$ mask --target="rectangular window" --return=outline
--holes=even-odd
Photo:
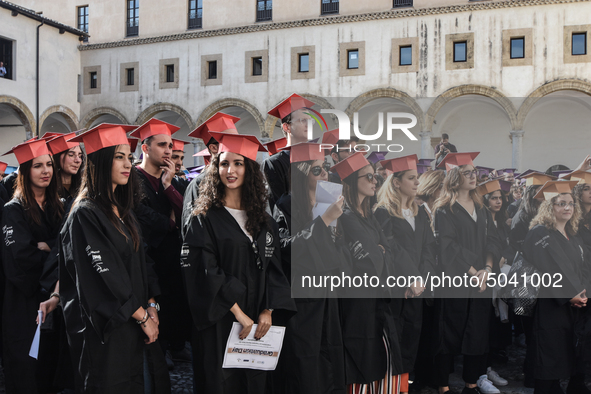
[[[208,64],[208,79],[217,79],[217,61],[209,61]]]
[[[14,79],[13,69],[12,65],[13,59],[13,45],[14,41],[0,38],[0,78],[9,79]]]
[[[573,33],[572,36],[572,55],[586,55],[587,53],[587,33]]]
[[[338,14],[339,12],[339,0],[322,0],[321,7],[321,13],[322,15],[333,14]]]
[[[126,69],[126,85],[129,86],[133,86],[134,84],[134,77],[135,71],[134,73],[134,68],[130,68]]]
[[[359,67],[359,53],[358,49],[354,49],[352,50],[348,50],[348,59],[347,68],[350,69],[358,69]]]
[[[300,72],[309,72],[309,53],[298,54],[299,62],[298,60],[299,65],[298,70]]]
[[[188,25],[188,29],[193,29],[202,28],[202,0],[189,0],[189,6]]]
[[[97,72],[90,72],[90,88],[92,89],[96,89],[97,87],[97,78],[98,80]]]
[[[524,36],[519,38],[511,38],[510,43],[510,58],[513,59],[524,58],[524,46],[525,40]]]
[[[461,42],[455,42],[453,43],[454,47],[454,52],[453,56],[454,62],[466,62],[467,58],[467,43],[468,42],[465,41]]]
[[[400,51],[399,56],[400,62],[399,60],[399,65],[402,66],[412,65],[412,46],[401,46],[399,50]]]
[[[79,8],[78,6],[77,21],[77,28],[82,31],[88,33],[88,6],[80,6]],[[88,37],[84,37],[84,42],[88,42]]]
[[[174,72],[175,74],[174,68],[174,64],[168,64],[170,65],[166,65],[166,82],[173,82],[175,81],[175,77]]]
[[[127,0],[127,37],[134,36],[139,36],[139,0]]]
[[[256,20],[257,22],[264,21],[271,21],[272,19],[272,0],[258,0],[257,3],[257,9]]]
[[[259,76],[263,74],[263,62],[262,57],[256,57],[252,58],[252,75],[255,76]]]
[[[412,7],[413,5],[413,0],[393,0],[393,8],[406,7]]]

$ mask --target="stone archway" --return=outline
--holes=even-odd
[[[95,120],[101,116],[106,115],[110,115],[115,117],[120,120],[121,124],[131,124],[127,119],[122,113],[115,109],[111,107],[100,107],[92,110],[85,114],[82,119],[79,123],[80,127],[84,129],[88,129]]]
[[[152,118],[157,114],[161,112],[168,111],[174,112],[181,116],[189,127],[193,126],[193,121],[191,115],[187,111],[180,107],[174,104],[168,103],[158,103],[154,104],[147,108],[139,114],[135,121],[135,125],[141,125],[147,121]]]
[[[79,126],[78,119],[77,115],[71,109],[66,106],[60,105],[55,105],[46,109],[40,118],[39,122],[40,126],[43,125],[45,120],[51,115],[55,113],[61,114],[66,121],[72,132],[77,131]]]
[[[27,139],[31,138],[35,135],[36,131],[36,123],[35,118],[30,110],[24,102],[15,97],[6,95],[0,95],[0,104],[6,104],[16,112],[22,124],[25,129]]]
[[[225,98],[214,102],[204,109],[196,122],[195,127],[201,124],[216,113],[230,107],[238,107],[242,108],[252,115],[263,135],[265,132],[265,122],[260,112],[256,107],[244,100],[235,98]]]
[[[438,96],[429,108],[425,116],[424,127],[425,125],[425,131],[431,132],[432,130],[433,122],[440,109],[447,103],[455,98],[466,95],[479,95],[488,97],[497,102],[505,111],[511,122],[512,130],[516,130],[517,118],[517,111],[511,101],[503,94],[499,91],[490,87],[479,85],[462,85],[460,86],[449,89]]]
[[[534,90],[525,100],[520,107],[517,116],[516,126],[513,130],[523,130],[527,116],[535,104],[543,97],[555,92],[563,90],[571,90],[581,92],[591,96],[591,83],[582,80],[574,79],[565,79],[563,80],[558,80],[547,83]]]
[[[367,104],[375,99],[384,98],[389,98],[397,100],[405,104],[410,107],[413,113],[417,118],[418,125],[421,131],[425,129],[423,127],[424,118],[423,111],[416,101],[407,94],[393,88],[381,88],[377,89],[371,90],[360,95],[353,99],[345,111],[351,120],[355,112],[357,112]]]

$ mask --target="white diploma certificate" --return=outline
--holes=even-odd
[[[261,370],[275,370],[280,354],[286,327],[272,326],[264,337],[259,340],[254,339],[254,335],[258,324],[254,324],[248,336],[243,340],[239,340],[239,334],[242,330],[242,326],[239,322],[234,322],[227,343],[223,363],[223,368],[241,368]]]
[[[316,200],[316,205],[313,207],[312,212],[313,219],[324,214],[330,205],[336,202],[341,195],[343,186],[340,184],[324,181],[317,181],[315,196]],[[329,224],[332,226],[336,226],[336,220]]]

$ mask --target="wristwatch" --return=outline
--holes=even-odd
[[[156,309],[158,313],[159,311],[160,313],[160,305],[157,303],[148,303],[147,307],[152,307]]]

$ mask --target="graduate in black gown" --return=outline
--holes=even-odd
[[[342,215],[343,198],[332,204],[321,217],[312,218],[312,209],[315,204],[317,181],[328,181],[329,164],[324,162],[324,151],[320,149],[320,144],[300,143],[289,147],[291,162],[291,180],[290,193],[284,194],[275,205],[274,218],[278,222],[281,241],[281,256],[284,273],[299,285],[304,275],[339,275],[348,268],[348,252],[342,236],[331,223]],[[280,369],[275,372],[277,387],[273,388],[276,393],[311,394],[345,393],[344,358],[338,301],[335,294],[328,294],[327,289],[314,290],[299,288],[293,292],[298,313],[287,322]]]
[[[573,195],[581,208],[582,213],[582,217],[579,225],[578,234],[581,239],[589,251],[591,252],[591,172],[581,172],[575,173],[575,172],[569,175],[567,179],[575,180],[580,183],[573,188]]]
[[[154,297],[158,295],[157,290],[150,285],[149,270],[147,266],[138,223],[132,210],[137,182],[131,165],[132,157],[126,134],[133,126],[102,124],[77,137],[73,141],[84,142],[88,160],[80,192],[60,234],[60,292],[71,350],[82,379],[82,385],[77,391],[95,393],[144,393],[144,353],[147,344],[153,344],[158,338],[159,317]],[[162,382],[169,374],[160,377],[155,393],[170,393],[170,381]],[[160,352],[160,362],[164,364],[164,356]]]
[[[379,392],[396,393],[398,389],[398,376],[402,371],[402,363],[396,327],[388,311],[385,293],[369,288],[362,289],[366,298],[340,298],[341,320],[345,353],[345,368],[347,388],[349,393]],[[343,194],[346,206],[340,220],[352,260],[351,276],[376,276],[384,278],[389,274],[392,256],[388,242],[378,222],[371,211],[370,199],[375,193],[374,169],[361,152],[349,156],[330,170],[336,171],[343,182]]]
[[[284,135],[287,139],[287,146],[308,141],[308,121],[310,117],[307,113],[307,108],[312,108],[314,103],[296,94],[292,95],[280,103],[267,113],[281,119],[281,129]],[[273,155],[264,161],[262,167],[270,190],[269,197],[269,205],[272,212],[275,204],[281,196],[289,191],[289,172],[290,162],[288,150],[283,150],[277,154]]]
[[[56,172],[56,178],[58,186],[58,193],[60,197],[64,202],[64,205],[70,205],[77,194],[81,184],[82,175],[82,171],[85,159],[85,154],[78,143],[68,141],[76,136],[74,132],[53,138],[47,142],[49,148],[53,156]]]
[[[241,339],[247,338],[255,322],[259,325],[253,335],[255,339],[260,339],[267,333],[272,324],[284,325],[288,316],[295,311],[295,305],[291,297],[289,283],[281,268],[279,237],[276,222],[265,212],[266,196],[263,176],[255,160],[258,151],[265,151],[256,137],[212,132],[212,136],[219,141],[219,154],[214,157],[206,176],[200,186],[199,198],[184,241],[181,264],[188,295],[188,300],[194,324],[193,341],[194,359],[194,387],[198,387],[208,394],[229,393],[265,393],[267,371],[222,367],[227,340],[234,322],[242,324]]]
[[[448,169],[441,194],[434,207],[434,226],[440,249],[438,261],[442,272],[451,277],[467,275],[479,280],[480,287],[465,286],[453,287],[442,287],[436,290],[436,305],[439,322],[436,335],[435,379],[441,393],[449,391],[449,375],[454,355],[463,355],[463,378],[465,385],[462,394],[479,393],[478,385],[490,384],[480,378],[487,375],[486,356],[488,348],[492,290],[487,287],[487,277],[493,270],[493,264],[500,260],[499,245],[490,212],[482,205],[482,199],[476,191],[477,172],[472,162],[478,153],[448,153],[442,163]]]
[[[141,181],[142,203],[162,216],[171,218],[171,231],[165,234],[152,232],[143,236],[148,247],[147,254],[154,262],[154,268],[158,277],[161,294],[156,298],[161,309],[160,315],[161,319],[159,342],[164,352],[169,351],[172,361],[191,362],[190,352],[184,346],[190,338],[191,323],[189,315],[185,313],[188,308],[179,264],[182,239],[179,230],[183,197],[179,190],[181,186],[175,178],[175,164],[171,159],[173,147],[172,136],[180,127],[152,118],[132,132],[129,136],[139,138],[142,142],[141,148],[143,156],[142,163],[135,167]]]
[[[33,393],[57,390],[53,385],[53,376],[56,372],[57,351],[56,347],[57,343],[51,335],[42,334],[38,360],[29,356],[29,352],[36,328],[37,310],[40,302],[59,295],[46,293],[42,288],[40,282],[45,261],[56,241],[63,213],[63,206],[58,197],[53,162],[45,140],[35,140],[15,146],[9,153],[14,153],[20,165],[13,199],[4,206],[1,225],[3,231],[4,243],[2,249],[2,259],[6,283],[3,310],[3,336],[4,350],[3,361],[7,393]]]
[[[418,156],[412,155],[399,158],[380,161],[381,165],[391,172],[378,194],[377,209],[373,212],[393,250],[401,246],[411,258],[404,261],[400,255],[394,257],[397,275],[419,278],[411,285],[406,288],[404,297],[400,296],[391,301],[391,309],[398,324],[399,340],[403,362],[400,393],[407,393],[409,389],[409,375],[413,370],[418,351],[419,341],[421,334],[423,311],[423,298],[419,298],[425,290],[428,275],[435,272],[435,241],[427,212],[416,204],[415,199],[419,183],[417,169]]]
[[[180,194],[184,196],[185,191],[189,183],[189,181],[185,178],[178,176],[182,168],[185,155],[184,150],[184,146],[191,143],[184,141],[172,138],[173,145],[171,159],[175,166],[175,179],[177,182],[177,187]]]
[[[221,112],[217,112],[194,130],[187,136],[202,139],[211,157],[205,161],[206,166],[199,175],[190,182],[185,189],[183,200],[183,204],[181,220],[181,233],[184,238],[190,222],[192,215],[199,193],[199,186],[206,174],[208,168],[208,164],[218,152],[219,145],[216,139],[209,134],[210,131],[217,132],[221,132],[233,134],[238,134],[235,124],[241,119]]]
[[[534,311],[533,322],[533,338],[535,373],[535,394],[556,393],[561,392],[559,380],[571,378],[567,393],[583,393],[588,392],[584,385],[584,379],[576,365],[575,326],[578,309],[587,306],[587,290],[589,283],[589,254],[577,234],[581,212],[569,190],[576,182],[558,181],[549,181],[541,188],[536,197],[545,199],[531,223],[531,227],[523,244],[523,252],[526,260],[536,268],[541,276],[548,274],[561,276],[560,287],[549,285],[540,287]]]

